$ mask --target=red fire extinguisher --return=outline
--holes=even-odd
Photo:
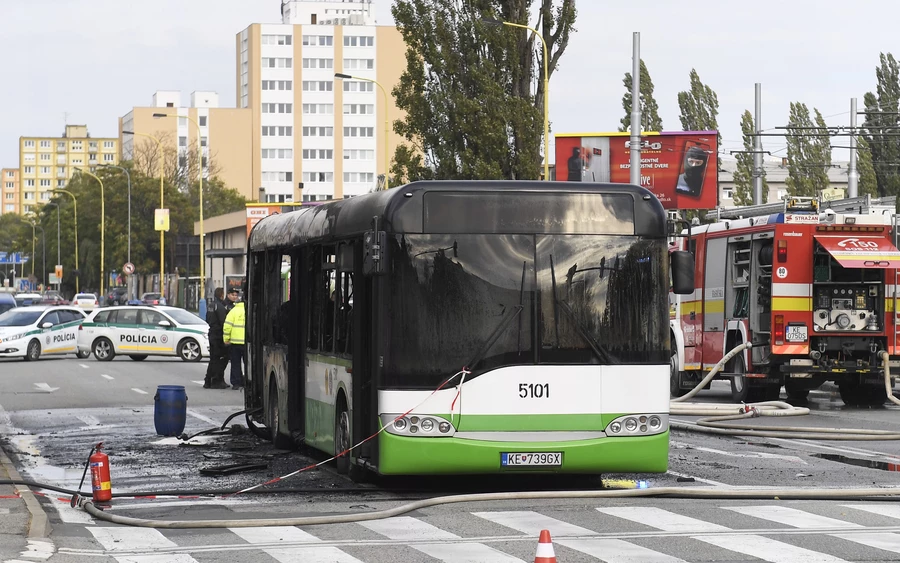
[[[106,502],[111,500],[112,496],[109,463],[109,459],[107,455],[101,451],[102,442],[97,444],[96,451],[89,459],[92,481],[92,497],[95,502]]]

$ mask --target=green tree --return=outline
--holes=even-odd
[[[753,117],[749,110],[745,110],[741,119],[741,127],[744,152],[735,154],[737,163],[733,177],[734,186],[733,197],[734,203],[739,206],[753,205],[753,156],[754,146],[753,137],[755,130],[755,125]],[[768,184],[763,174],[762,196],[764,200],[760,203],[765,203],[768,192]]]
[[[640,94],[641,126],[641,131],[662,131],[663,124],[658,112],[658,105],[653,95],[654,87],[648,70],[642,58],[640,64],[640,79],[639,90]],[[623,81],[626,91],[622,100],[625,116],[621,121],[620,132],[626,132],[630,130],[631,124],[632,98],[632,76],[631,72],[626,72]]]
[[[863,136],[870,147],[873,166],[877,181],[878,193],[883,196],[900,195],[900,114],[900,66],[891,53],[880,53],[880,64],[876,69],[876,93],[868,92],[864,97],[866,116],[863,125]]]
[[[692,69],[689,76],[690,82],[690,87],[688,91],[679,92],[677,97],[680,111],[680,119],[683,131],[718,131],[717,117],[719,104],[716,93],[711,87],[702,83],[696,70]]]
[[[858,137],[857,150],[858,155],[857,162],[857,170],[859,175],[858,184],[858,195],[862,196],[867,194],[877,198],[878,194],[878,184],[873,162],[871,149],[867,141],[862,137]]]
[[[527,30],[486,24],[482,18],[497,18],[503,21],[529,25],[531,1],[525,0],[474,0],[467,2],[435,0],[395,0],[392,13],[406,45],[406,67],[392,93],[404,116],[393,124],[394,131],[406,140],[395,149],[392,186],[419,179],[536,179],[540,172],[544,112],[543,91],[543,52],[540,40]],[[536,27],[547,44],[549,74],[554,72],[573,32],[576,13],[574,0],[539,0]]]
[[[790,104],[789,122],[791,128],[786,136],[788,163],[788,176],[786,183],[788,193],[793,196],[814,196],[821,190],[829,187],[830,183],[827,172],[831,165],[830,139],[824,119],[819,111],[814,107],[815,121],[811,118],[807,105],[798,102]]]

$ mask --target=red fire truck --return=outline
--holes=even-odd
[[[895,219],[895,197],[874,199],[867,196],[820,203],[816,198],[789,198],[782,202],[720,211],[714,223],[692,227],[688,237],[677,238],[672,244],[695,255],[695,292],[691,295],[672,295],[673,311],[671,323],[671,394],[679,397],[695,387],[726,353],[746,341],[753,345],[730,360],[717,378],[730,379],[733,400],[740,403],[777,399],[784,385],[789,402],[803,405],[810,390],[827,381],[836,382],[845,405],[880,405],[887,399],[879,353],[886,350],[891,356],[891,367],[900,366],[898,340],[900,318],[896,315],[900,266]]]

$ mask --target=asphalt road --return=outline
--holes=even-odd
[[[709,500],[658,498],[493,501],[444,505],[417,510],[394,519],[323,526],[278,526],[208,530],[160,530],[109,525],[69,506],[65,494],[48,491],[41,499],[53,526],[54,561],[370,561],[533,561],[540,529],[550,529],[559,561],[887,561],[900,559],[900,503],[862,500]],[[238,489],[256,485],[323,460],[313,452],[277,451],[245,430],[243,417],[233,418],[229,432],[186,441],[156,435],[152,416],[157,385],[184,385],[188,396],[187,435],[217,427],[243,407],[241,392],[200,388],[207,364],[150,358],[140,363],[124,357],[105,363],[71,357],[30,363],[0,359],[0,430],[4,446],[25,478],[76,490],[91,446],[102,440],[110,456],[114,493],[196,493]],[[900,441],[848,442],[706,435],[688,431],[672,431],[669,473],[658,475],[606,475],[600,478],[402,479],[358,488],[325,466],[300,473],[275,485],[299,491],[279,494],[115,499],[107,513],[144,518],[196,520],[294,517],[329,514],[363,514],[436,495],[493,491],[631,488],[640,480],[650,487],[677,486],[690,490],[714,486],[738,490],[754,487],[818,490],[897,486]],[[756,419],[766,425],[900,430],[899,406],[855,410],[842,406],[838,397],[827,389],[811,394],[811,413],[803,417]],[[695,399],[701,402],[729,402],[726,384],[718,383]],[[229,475],[202,474],[236,464],[246,465],[248,470]],[[20,556],[0,549],[0,562]],[[672,417],[689,423],[698,417]]]

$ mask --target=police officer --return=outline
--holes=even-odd
[[[238,294],[236,289],[231,289],[227,297],[224,298],[224,289],[219,287],[214,290],[214,300],[207,312],[206,320],[209,325],[210,357],[203,388],[222,389],[229,388],[224,379],[225,369],[229,361],[227,348],[223,339],[223,327],[228,313],[233,307]]]
[[[223,342],[228,346],[231,364],[231,381],[232,389],[239,390],[243,388],[244,384],[243,366],[246,358],[245,349],[245,310],[243,300],[239,300],[228,313],[223,326]]]

